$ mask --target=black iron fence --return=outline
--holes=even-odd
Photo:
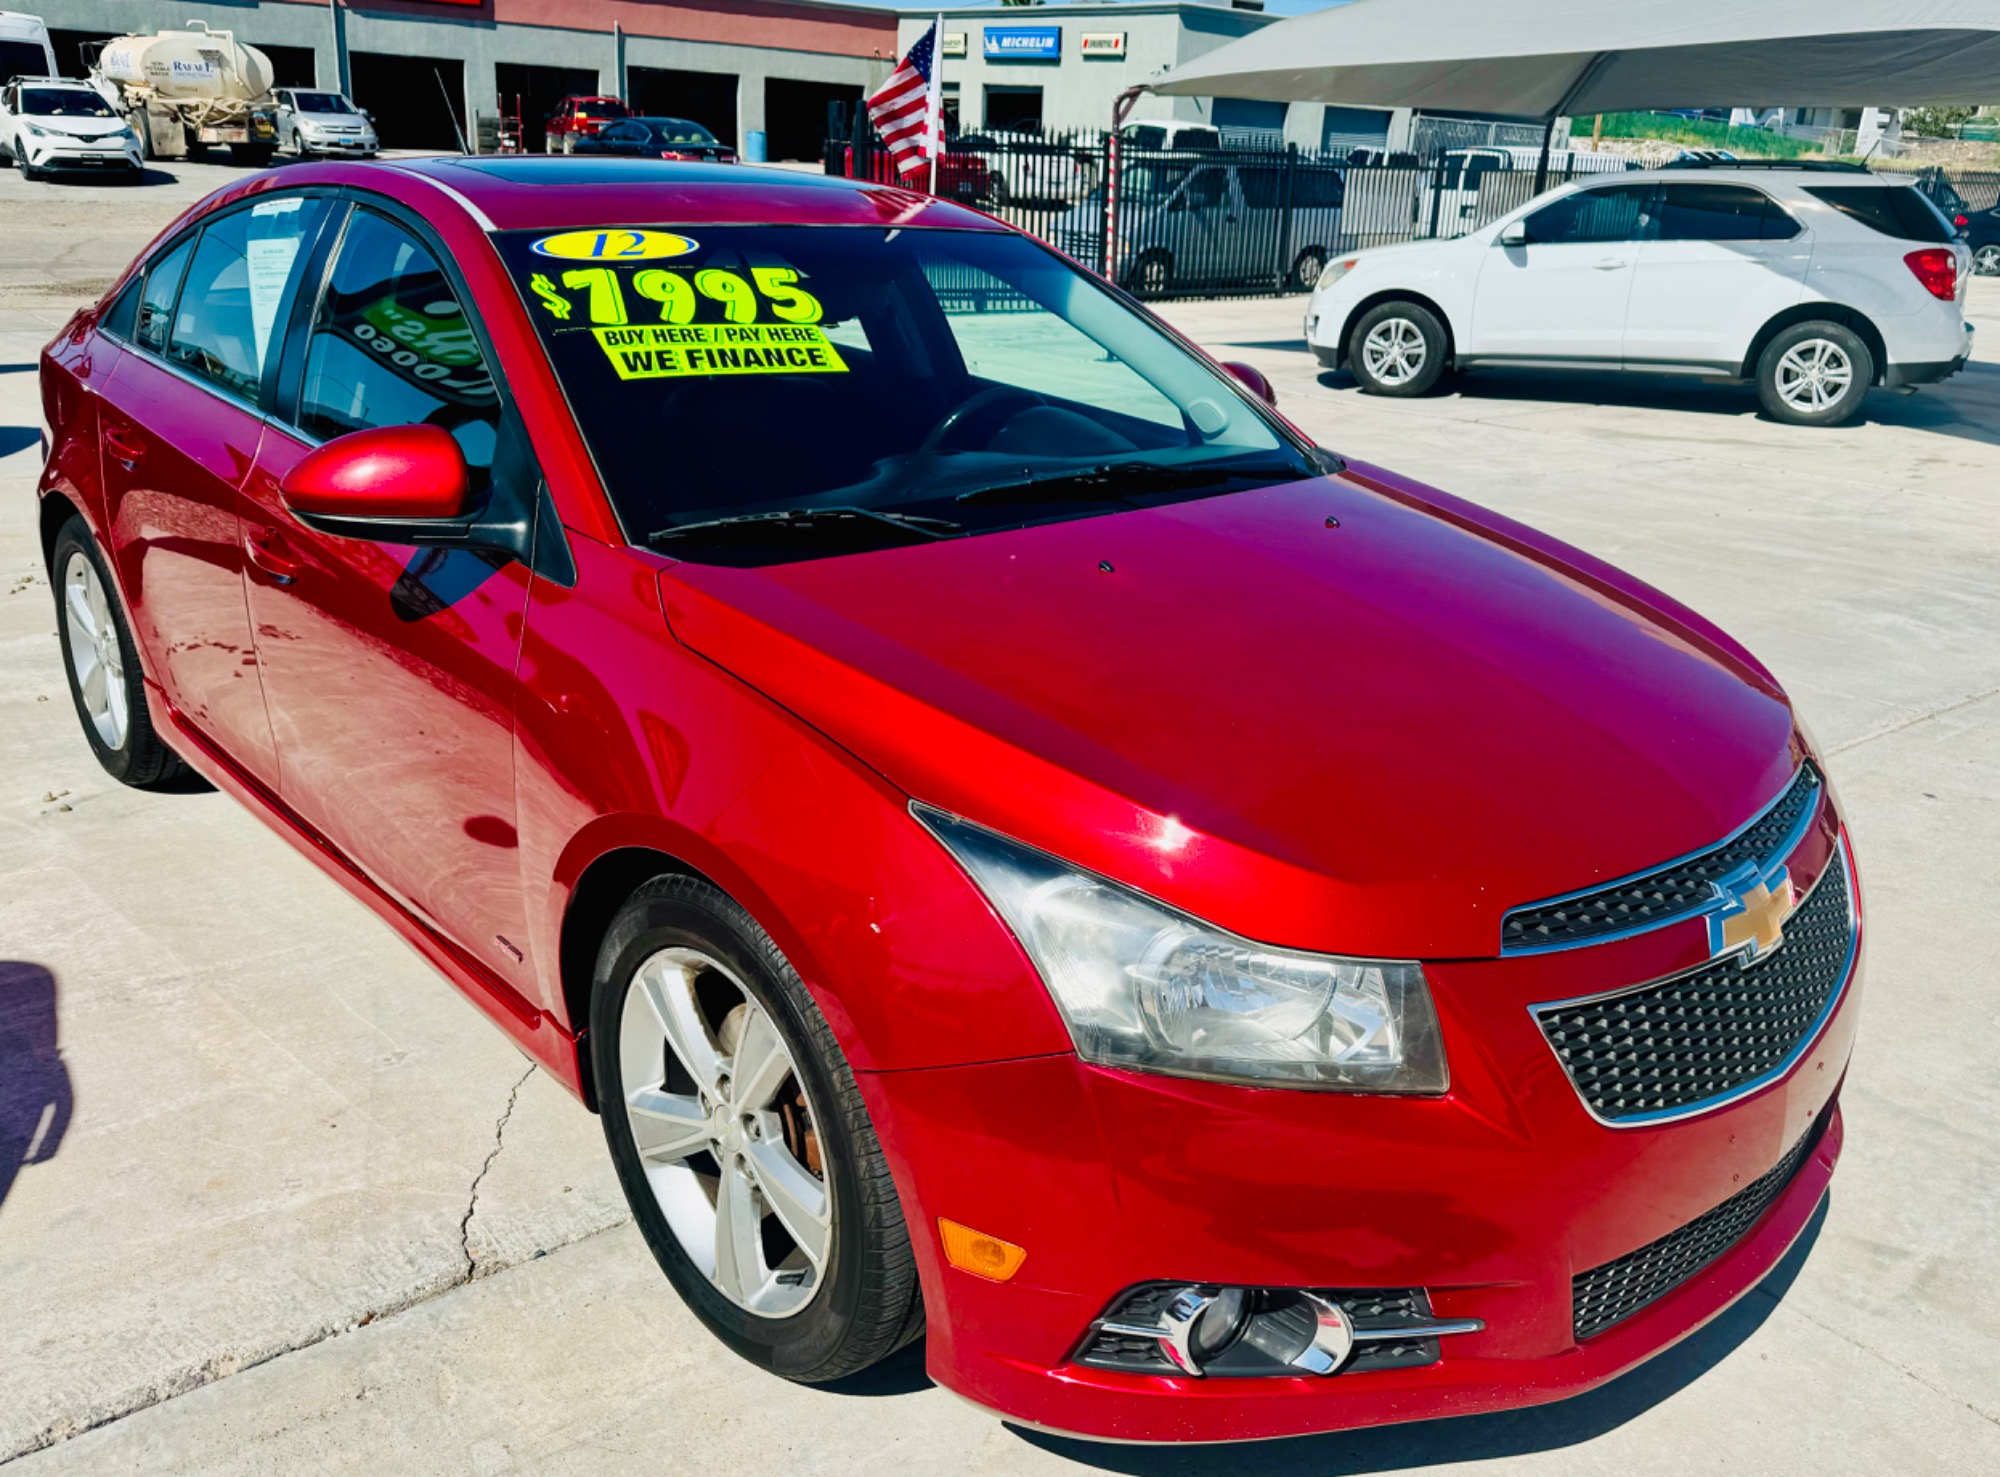
[[[1310,288],[1329,259],[1360,248],[1469,233],[1526,203],[1535,195],[1537,150],[1508,145],[1449,150],[1426,160],[1411,154],[1257,148],[1142,149],[1124,140],[1117,150],[1115,187],[1110,139],[1100,134],[1053,136],[996,133],[953,136],[938,161],[934,183],[925,173],[903,181],[887,151],[872,141],[830,140],[824,161],[827,173],[911,185],[976,205],[1043,239],[1143,297],[1265,295]],[[1968,209],[1990,209],[2000,197],[2000,175],[1930,170],[1918,181],[1950,215],[1954,198]],[[1625,156],[1562,151],[1555,156],[1547,187],[1630,167]],[[1107,208],[1107,188],[1116,188],[1116,216]]]

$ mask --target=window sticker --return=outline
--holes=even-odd
[[[668,232],[628,229],[571,231],[542,238],[533,243],[532,250],[540,256],[574,260],[632,261],[680,256],[697,249],[698,243],[691,238]]]
[[[844,373],[849,368],[818,326],[801,324],[669,325],[665,326],[599,327],[591,331],[621,380],[719,375],[812,373]]]

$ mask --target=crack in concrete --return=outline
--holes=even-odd
[[[460,1284],[471,1282],[478,1275],[476,1259],[470,1250],[469,1241],[470,1225],[477,1211],[480,1187],[504,1147],[504,1133],[516,1107],[519,1092],[537,1069],[531,1064],[510,1090],[506,1105],[495,1126],[494,1143],[469,1188],[466,1209],[460,1223],[460,1252],[466,1266]]]
[[[1887,1353],[1857,1339],[1841,1329],[1825,1322],[1799,1307],[1788,1304],[1782,1297],[1759,1288],[1759,1292],[1770,1298],[1776,1307],[1796,1317],[1875,1360],[1949,1403],[1956,1404],[1989,1423],[2000,1427],[2000,1417],[1984,1409],[1964,1396],[1940,1387]]]
[[[1876,730],[1832,747],[1828,752],[1829,756],[1843,753],[1986,701],[2000,695],[2000,686],[1955,700],[1896,721]]]
[[[479,1274],[469,1248],[469,1227],[477,1208],[480,1188],[504,1146],[504,1131],[514,1111],[519,1092],[536,1069],[532,1064],[511,1087],[505,1109],[496,1123],[494,1142],[469,1188],[467,1209],[460,1222],[460,1251],[466,1266],[420,1284],[392,1301],[339,1321],[320,1324],[296,1337],[247,1353],[220,1352],[193,1366],[174,1371],[155,1382],[93,1412],[60,1418],[41,1428],[12,1450],[0,1451],[0,1466],[146,1411],[226,1379],[402,1313],[468,1285],[476,1276],[493,1277],[535,1258],[499,1262]],[[609,1225],[538,1250],[537,1257],[566,1248],[627,1224],[630,1217],[621,1217]]]

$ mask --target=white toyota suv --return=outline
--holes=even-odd
[[[138,138],[91,85],[53,77],[12,78],[0,90],[0,157],[19,166],[27,179],[58,172],[108,172],[128,182],[138,180],[144,169]]]
[[[1461,238],[1404,243],[1345,255],[1327,264],[1304,319],[1307,342],[1327,368],[1349,368],[1364,391],[1401,396],[1424,394],[1448,369],[1484,366],[1620,369],[1755,381],[1764,407],[1775,419],[1830,426],[1851,418],[1871,385],[1905,387],[1940,381],[1964,367],[1973,338],[1963,307],[1972,258],[1950,222],[1907,183],[1879,180],[1860,167],[1756,168],[1733,164],[1644,171],[1563,186]]]

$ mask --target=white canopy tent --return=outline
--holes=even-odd
[[[1148,86],[1154,93],[1438,109],[1541,121],[1549,133],[1559,117],[1624,110],[1739,105],[1981,104],[2000,101],[2000,0],[1599,0],[1353,0],[1345,5],[1283,21],[1221,47]]]

